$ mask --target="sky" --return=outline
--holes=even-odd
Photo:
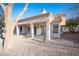
[[[49,13],[50,12],[55,15],[58,14],[62,13],[66,13],[67,15],[66,19],[67,18],[69,18],[73,17],[73,15],[71,11],[70,12],[70,8],[71,8],[75,5],[72,3],[64,3],[66,4],[60,3],[29,3],[28,8],[27,10],[21,18],[27,18],[33,16],[39,15],[41,10],[43,9],[47,10],[45,11]],[[12,20],[14,20],[18,15],[21,11],[25,5],[25,3],[14,3],[12,11]],[[0,13],[3,14],[2,9],[0,6]]]

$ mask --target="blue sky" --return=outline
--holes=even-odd
[[[28,5],[28,9],[27,10],[21,18],[25,18],[33,16],[38,15],[40,14],[40,10],[44,8],[47,12],[51,12],[53,14],[66,13],[67,14],[67,18],[73,17],[72,12],[68,10],[74,6],[74,4],[72,3],[68,3],[64,4],[60,3],[31,3]],[[15,19],[20,12],[23,8],[25,5],[25,3],[17,3],[15,4],[14,5],[12,11],[12,19]],[[2,9],[1,11],[1,6],[0,8],[0,13],[3,14]]]

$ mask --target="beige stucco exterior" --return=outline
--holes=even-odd
[[[47,40],[50,40],[52,37],[55,37],[55,38],[60,38],[61,35],[61,27],[62,25],[65,25],[65,16],[63,16],[61,17],[61,20],[59,18],[56,21],[54,15],[50,13],[44,13],[45,14],[37,15],[38,16],[30,17],[30,18],[27,18],[22,20],[18,22],[18,25],[17,25],[19,28],[16,29],[19,29],[19,31],[16,31],[16,32],[19,32],[20,35],[20,27],[22,27],[22,31],[24,31],[24,34],[25,32],[29,31],[29,35],[31,35],[32,38],[34,38],[35,36],[43,36],[45,34],[46,35],[46,38]],[[57,30],[58,32],[54,33],[54,28],[53,28],[53,25],[57,25],[58,26]],[[30,27],[28,28],[28,27]],[[29,29],[30,28],[30,29]],[[55,30],[56,30],[56,29]]]

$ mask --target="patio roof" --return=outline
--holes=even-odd
[[[44,14],[39,14],[41,15],[34,16],[27,18],[19,20],[18,23],[22,22],[29,21],[42,17],[46,17],[50,16],[51,13],[46,13]]]

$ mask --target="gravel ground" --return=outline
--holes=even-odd
[[[59,40],[61,39],[57,40],[59,39],[55,40],[53,39],[50,41],[45,42],[47,43],[43,43],[41,39],[35,39],[37,38],[33,39],[32,39],[28,37],[22,36],[18,36],[14,35],[14,44],[11,49],[7,52],[4,52],[1,48],[0,51],[0,55],[3,56],[8,56],[6,55],[11,56],[79,56],[79,44],[74,43],[69,41],[63,40]]]
[[[79,43],[79,32],[72,33],[68,32],[66,32],[66,34],[65,32],[63,36],[62,34],[62,37],[69,41],[71,41],[75,43]]]

